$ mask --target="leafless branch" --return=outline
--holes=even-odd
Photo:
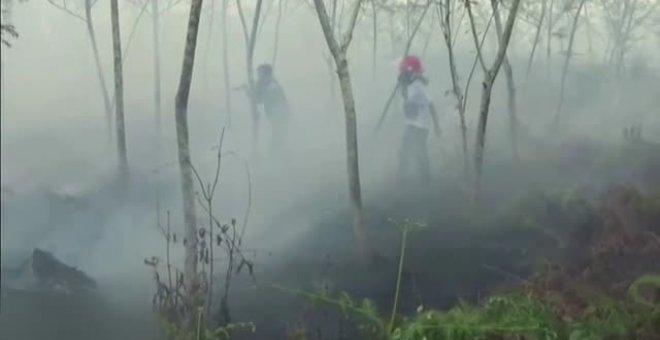
[[[354,6],[351,16],[348,28],[341,45],[341,49],[345,52],[350,44],[353,36],[354,29],[356,25],[359,14],[363,0],[358,0]]]
[[[273,0],[269,1],[265,11],[263,14],[261,21],[260,19],[259,27],[257,31],[257,35],[259,36],[263,30],[263,28],[268,17],[272,9],[273,5],[277,0]]]
[[[479,60],[478,56],[476,56],[472,66],[466,83],[465,90],[465,95],[463,99],[463,107],[465,108],[467,104],[467,100],[469,92],[470,84],[476,69],[477,64]],[[487,26],[483,33],[480,41],[478,49],[481,50],[485,41],[487,34],[492,23],[494,16],[494,12],[490,18],[488,22]]]
[[[336,40],[334,36],[333,30],[330,24],[328,14],[323,0],[314,0],[315,8],[317,12],[322,29],[329,47],[331,54],[336,58],[340,55],[341,49]]]
[[[507,20],[504,31],[502,36],[497,56],[490,69],[490,72],[497,73],[504,60],[506,56],[506,51],[509,44],[512,33],[517,12],[521,0],[514,0],[508,15]],[[493,11],[494,15],[497,11]]]
[[[138,15],[133,23],[124,51],[122,58],[123,63],[124,62],[128,51],[131,45],[137,27],[142,16],[147,10],[147,6],[149,3],[149,1],[145,1],[141,8],[141,9]]]
[[[470,0],[465,0],[465,7],[468,13],[472,35],[476,50],[478,60],[481,66],[484,73],[486,73],[487,69],[481,50],[479,40],[477,34],[475,23],[474,15],[472,10],[472,6]]]
[[[239,154],[234,151],[229,151],[226,153],[235,157],[240,160],[243,164],[245,169],[248,187],[248,200],[246,210],[243,218],[243,222],[242,229],[240,235],[239,242],[239,246],[242,242],[247,227],[250,211],[251,213],[252,199],[252,187],[251,174],[248,163],[245,159],[241,158]]]
[[[433,1],[429,0],[424,8],[424,9],[421,15],[409,37],[404,52],[404,56],[408,54],[412,46],[412,44],[417,33]]]
[[[247,25],[243,9],[241,0],[236,0],[236,3],[237,9],[241,23],[242,28],[244,37],[246,44],[249,44],[249,37],[248,32]]]
[[[166,7],[160,12],[160,14],[164,14],[183,1],[184,0],[170,0]]]
[[[86,22],[86,19],[82,16],[72,11],[68,8],[66,4],[66,0],[63,0],[62,5],[58,4],[53,0],[48,0],[49,3],[56,8],[60,10],[61,10],[77,19],[82,20],[80,21]]]

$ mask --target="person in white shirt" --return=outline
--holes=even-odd
[[[417,165],[421,180],[427,184],[430,180],[430,168],[427,145],[429,129],[432,122],[436,136],[440,134],[436,110],[426,93],[426,86],[429,82],[423,75],[421,60],[415,56],[405,56],[400,64],[400,70],[398,79],[400,91],[403,97],[405,120],[405,129],[399,161],[399,177],[405,177],[413,166]]]

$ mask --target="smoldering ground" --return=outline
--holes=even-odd
[[[463,186],[457,114],[446,90],[451,86],[441,45],[431,47],[424,59],[431,82],[429,90],[441,112],[442,136],[429,141],[435,183],[424,190],[410,190],[396,181],[397,156],[402,133],[402,117],[394,107],[382,132],[373,130],[394,81],[394,57],[382,52],[374,71],[366,49],[369,41],[356,38],[356,47],[350,56],[358,108],[361,173],[368,228],[384,260],[368,269],[351,262],[352,243],[346,179],[344,124],[339,93],[324,62],[325,47],[313,16],[298,8],[282,27],[288,38],[281,41],[276,73],[294,107],[286,155],[271,149],[269,122],[262,118],[258,154],[253,154],[250,117],[246,99],[241,92],[231,92],[232,114],[226,113],[217,35],[202,29],[189,112],[193,163],[205,183],[213,178],[221,130],[226,127],[220,180],[213,210],[222,221],[247,219],[246,250],[255,264],[256,284],[243,273],[233,284],[230,303],[235,321],[255,321],[261,336],[280,336],[299,314],[300,299],[269,289],[271,283],[297,288],[345,290],[387,306],[392,291],[399,234],[387,218],[423,220],[431,230],[412,237],[404,310],[414,310],[419,304],[446,307],[459,295],[473,298],[508,278],[480,266],[485,263],[505,264],[510,272],[523,272],[529,268],[512,260],[522,254],[494,251],[492,244],[516,239],[476,242],[467,230],[472,222],[466,202],[470,192]],[[116,156],[113,140],[107,137],[90,52],[81,24],[45,4],[30,1],[16,9],[17,25],[32,17],[49,18],[34,25],[21,25],[21,38],[11,50],[3,50],[6,91],[3,95],[2,155],[3,204],[2,219],[2,266],[11,268],[29,255],[34,247],[46,248],[66,263],[80,268],[99,281],[98,292],[76,299],[12,292],[3,288],[0,331],[5,339],[146,339],[160,335],[150,306],[155,287],[150,269],[143,264],[144,257],[164,256],[165,243],[155,221],[165,221],[169,212],[172,228],[182,234],[182,216],[172,103],[179,70],[187,10],[182,7],[165,20],[163,30],[163,131],[159,137],[155,129],[151,95],[149,33],[138,30],[126,59],[126,114],[131,176],[129,192],[120,192],[115,174]],[[660,124],[657,112],[657,68],[647,56],[646,69],[627,81],[634,85],[608,87],[586,58],[572,67],[565,109],[568,125],[559,138],[550,132],[557,99],[546,94],[558,92],[558,81],[549,82],[539,73],[526,80],[520,71],[520,118],[524,123],[521,145],[522,166],[511,156],[504,85],[497,86],[492,109],[485,169],[485,218],[494,216],[525,191],[564,185],[587,186],[593,196],[614,182],[632,182],[643,188],[658,185],[657,140]],[[625,146],[622,129],[640,123],[650,148],[634,158],[610,163],[602,160],[611,154],[620,154]],[[241,85],[245,77],[241,35],[233,32],[231,58],[232,85]],[[468,109],[468,125],[475,130],[480,77],[473,80]],[[109,53],[109,19],[98,17],[99,42]],[[467,49],[459,58],[462,69],[469,69],[474,57]],[[259,59],[270,60],[272,40],[265,39]],[[513,68],[522,70],[525,60],[512,57]],[[183,249],[174,250],[174,263],[181,264]],[[436,275],[423,268],[431,262]],[[104,66],[110,71],[110,58],[104,57]],[[200,210],[199,226],[207,226]],[[231,24],[237,29],[239,19],[232,17]]]

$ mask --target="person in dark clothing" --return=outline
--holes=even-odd
[[[405,177],[409,172],[411,166],[417,165],[421,180],[425,183],[430,182],[430,168],[427,145],[429,129],[432,120],[435,135],[439,135],[439,128],[436,110],[426,93],[427,80],[423,75],[421,60],[415,56],[405,56],[401,62],[398,80],[404,103],[403,107],[406,125],[399,160],[399,177]]]
[[[281,148],[286,137],[289,114],[289,105],[285,94],[279,82],[274,78],[272,65],[268,64],[262,64],[257,67],[257,79],[255,83],[254,94],[254,99],[258,105],[262,106],[264,113],[271,125],[272,129],[273,143],[276,147]]]

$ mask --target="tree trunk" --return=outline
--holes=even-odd
[[[354,98],[346,53],[350,44],[362,1],[358,0],[353,9],[348,30],[340,45],[335,36],[323,0],[313,0],[326,41],[335,62],[341,90],[345,117],[348,180],[351,203],[353,214],[353,231],[359,251],[365,256],[367,249],[367,244],[364,232],[360,177],[359,175],[358,142],[356,118],[356,111]]]
[[[123,80],[122,54],[121,45],[121,38],[119,22],[118,4],[118,0],[110,0],[111,12],[112,38],[113,43],[114,65],[115,96],[116,104],[115,109],[116,127],[119,167],[119,171],[121,179],[126,181],[128,177],[128,165],[126,139],[124,115]]]
[[[444,0],[444,4],[440,4],[439,6],[444,6],[443,17],[440,18],[443,31],[443,36],[447,49],[449,65],[452,83],[452,92],[457,102],[456,107],[459,114],[462,146],[464,173],[464,177],[467,182],[469,179],[469,158],[467,140],[467,130],[465,118],[465,107],[463,103],[464,97],[462,89],[459,83],[458,75],[453,48],[452,33],[450,0]]]
[[[337,97],[337,78],[335,75],[335,68],[333,64],[333,59],[332,54],[324,56],[326,62],[329,80],[330,80],[329,86],[330,94],[330,102],[332,106],[333,110],[336,109]],[[338,0],[333,0],[332,3],[330,23],[332,31],[334,37],[338,30],[338,23],[342,18],[337,19],[338,4]]]
[[[254,63],[254,50],[256,45],[257,33],[263,0],[257,0],[257,3],[254,16],[253,18],[252,29],[250,36],[249,45],[247,53],[247,71],[250,93],[255,94]],[[251,97],[250,104],[251,113],[253,120],[253,136],[255,145],[258,151],[259,131],[259,112],[255,98]]]
[[[515,86],[512,68],[505,51],[503,63],[506,78],[507,90],[507,101],[509,112],[509,126],[511,135],[512,151],[513,156],[516,161],[519,160],[518,137],[518,124]],[[499,10],[498,0],[491,0],[491,4],[493,12],[498,39],[498,43],[502,44],[502,25]]]
[[[278,9],[274,33],[275,35],[274,40],[273,55],[271,61],[271,65],[275,68],[279,47],[280,26],[282,17],[283,8],[283,4],[285,0],[278,0]]]
[[[377,47],[378,39],[377,12],[376,1],[371,1],[372,9],[372,33],[373,37],[372,46],[372,79],[375,83],[376,78],[377,68]]]
[[[2,56],[0,59],[0,97],[2,98],[0,101],[0,116],[2,112],[6,112],[6,106],[8,101],[8,97],[6,93],[6,71],[5,64],[7,60],[8,55],[8,51],[3,51]],[[2,2],[5,3],[5,9],[4,13],[0,13],[2,17],[2,25],[13,25],[13,10],[14,0],[8,0]],[[8,47],[0,42],[0,48],[4,49],[4,48]]]
[[[552,42],[552,31],[554,24],[553,20],[554,2],[556,0],[550,0],[550,5],[548,13],[547,41],[546,44],[546,60],[547,76],[550,77],[551,73],[551,64]]]
[[[153,43],[154,83],[154,93],[155,115],[156,130],[159,138],[161,134],[162,122],[162,111],[161,88],[161,73],[160,50],[160,31],[159,16],[160,18],[159,9],[159,0],[151,0],[151,5],[153,29]],[[159,144],[160,141],[156,142]]]
[[[256,8],[252,23],[251,29],[249,35],[248,34],[242,8],[241,1],[237,0],[237,6],[242,22],[246,39],[246,65],[247,71],[250,106],[251,114],[253,121],[253,148],[255,152],[258,148],[259,134],[258,136],[259,126],[259,112],[256,100],[252,94],[254,94],[255,90],[254,68],[253,61],[260,16],[263,0],[257,0]]]
[[[540,18],[537,27],[533,44],[529,59],[527,66],[526,73],[527,78],[529,77],[535,54],[540,38],[546,13],[547,0],[542,0],[542,8]]]
[[[363,220],[361,190],[361,186],[359,172],[358,141],[356,121],[356,111],[350,75],[348,68],[348,63],[345,56],[341,56],[337,62],[337,73],[340,85],[345,115],[346,143],[347,151],[347,167],[351,204],[353,212],[353,231],[360,249],[365,249],[366,240],[363,229]]]
[[[227,118],[227,126],[230,127],[231,125],[232,108],[231,99],[230,74],[229,61],[228,30],[227,15],[228,4],[229,0],[223,0],[222,15],[222,42],[223,66],[225,94],[225,107]]]
[[[4,51],[3,54],[2,58],[0,58],[0,96],[3,100],[0,100],[0,117],[4,117],[3,112],[6,112],[7,96],[5,90],[5,78],[6,74],[5,65],[7,54],[6,55]],[[4,48],[4,46],[0,47],[0,48]]]
[[[477,202],[481,192],[481,181],[483,165],[483,161],[485,150],[485,142],[487,123],[489,111],[489,107],[491,100],[492,88],[494,77],[488,73],[484,76],[484,80],[482,84],[482,94],[479,109],[479,117],[477,131],[477,137],[475,151],[475,191]]]
[[[93,52],[94,59],[100,88],[102,93],[106,118],[106,125],[108,137],[110,140],[112,137],[112,106],[105,79],[100,59],[91,12],[92,6],[92,0],[85,0],[85,18],[88,34]]]
[[[193,183],[192,165],[190,152],[187,116],[187,110],[194,65],[197,39],[202,5],[202,0],[192,0],[191,5],[180,79],[175,101],[175,114],[179,165],[180,169],[183,203],[185,234],[185,265],[184,272],[189,299],[194,295],[198,287],[197,265],[198,261],[197,244],[197,232],[195,202]]]
[[[559,130],[560,120],[561,113],[563,108],[565,91],[565,81],[572,53],[574,42],[575,35],[579,21],[579,19],[581,12],[586,0],[581,0],[578,6],[573,22],[573,24],[569,38],[568,46],[562,70],[560,89],[560,96],[555,117],[554,126],[555,133]]]
[[[477,203],[479,199],[481,191],[481,181],[485,148],[485,140],[487,129],[487,124],[493,84],[505,58],[507,48],[509,44],[512,32],[520,2],[520,0],[513,0],[504,30],[500,42],[496,59],[491,67],[485,72],[482,87],[482,93],[479,112],[479,117],[475,150],[475,189],[474,193],[475,203]],[[474,31],[474,24],[471,29]],[[480,49],[478,44],[476,48]]]

